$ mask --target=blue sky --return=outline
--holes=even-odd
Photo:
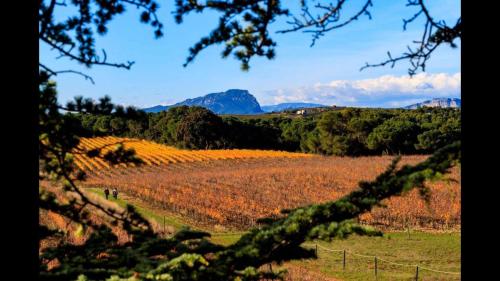
[[[402,19],[412,16],[416,9],[405,7],[406,1],[375,0],[372,9],[372,21],[366,17],[341,29],[332,31],[317,41],[315,47],[310,47],[311,35],[302,33],[273,34],[278,45],[276,59],[253,58],[249,72],[241,72],[239,62],[230,57],[223,60],[220,55],[223,46],[212,47],[204,51],[187,67],[182,66],[188,54],[188,49],[201,37],[208,34],[217,24],[216,13],[193,14],[186,17],[182,25],[175,24],[171,13],[174,7],[173,1],[160,1],[159,16],[165,27],[165,36],[156,40],[150,27],[138,22],[139,11],[131,6],[127,12],[113,20],[106,35],[97,38],[96,47],[106,49],[109,61],[136,61],[131,70],[127,70],[96,66],[88,69],[68,60],[56,59],[57,54],[40,42],[40,61],[56,70],[75,69],[89,74],[95,79],[95,86],[78,75],[66,74],[56,77],[60,102],[65,102],[77,95],[96,98],[108,95],[118,104],[146,107],[161,104],[171,104],[185,99],[234,88],[249,90],[262,105],[298,101],[354,106],[390,107],[404,105],[434,97],[460,97],[460,46],[454,50],[447,46],[440,46],[434,53],[427,66],[427,73],[416,76],[410,80],[407,74],[408,63],[402,62],[394,67],[372,68],[358,71],[367,62],[376,63],[385,59],[388,50],[394,55],[404,52],[408,44],[420,37],[424,21],[413,22],[403,33]],[[460,15],[460,0],[426,1],[433,18],[446,20],[451,26]],[[271,31],[286,28],[285,17],[273,24]],[[361,7],[363,0],[351,2],[353,8]],[[67,13],[62,11],[55,15],[65,19]]]

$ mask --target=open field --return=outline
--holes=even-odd
[[[368,157],[350,158],[313,156],[294,158],[273,157],[269,158],[204,161],[166,165],[123,168],[116,168],[113,174],[104,175],[97,173],[89,177],[85,185],[89,187],[116,187],[123,193],[141,200],[156,209],[179,215],[201,226],[217,227],[223,229],[243,230],[256,225],[256,219],[271,215],[278,215],[281,209],[299,207],[307,204],[324,202],[337,199],[356,188],[359,180],[372,180],[389,165],[393,157]],[[460,223],[460,180],[459,171],[456,167],[450,176],[455,182],[440,181],[428,184],[432,190],[430,203],[426,203],[415,190],[404,196],[387,200],[387,208],[377,208],[361,217],[361,222],[367,223],[383,228],[402,230],[408,227],[438,230],[454,228],[458,230]],[[402,158],[402,164],[416,163],[424,160],[427,156],[407,156]]]
[[[377,280],[415,280],[416,270],[416,265],[419,266],[418,280],[460,280],[460,274],[452,274],[460,271],[460,245],[461,237],[459,232],[441,233],[412,232],[409,237],[405,232],[390,232],[381,237],[368,237],[352,236],[345,240],[336,240],[332,243],[322,242],[314,242],[319,244],[317,260],[295,261],[290,264],[301,266],[314,272],[318,272],[325,276],[334,277],[343,280],[375,280],[374,265],[374,256],[377,256]],[[325,249],[346,250],[346,266],[343,270],[343,251],[331,252]],[[442,271],[449,273],[435,272],[427,269]],[[396,263],[401,265],[391,264]]]

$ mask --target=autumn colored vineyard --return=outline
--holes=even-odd
[[[107,162],[97,157],[89,157],[84,153],[94,149],[101,149],[101,155],[104,155],[107,151],[112,150],[121,143],[125,149],[134,149],[138,157],[148,166],[154,166],[179,163],[216,160],[231,159],[266,158],[273,157],[287,157],[291,158],[304,157],[311,157],[311,154],[297,153],[293,153],[281,151],[261,150],[236,149],[226,150],[183,150],[168,146],[159,144],[145,140],[126,138],[121,138],[109,136],[107,137],[85,138],[81,138],[80,143],[74,154],[75,163],[80,169],[97,173],[104,170],[108,170],[116,167],[111,167]],[[120,164],[119,167],[126,167],[125,164]]]
[[[258,218],[278,214],[281,209],[290,208],[337,199],[356,188],[359,181],[373,179],[389,165],[393,157],[387,156],[377,156],[353,158],[343,157],[325,157],[294,153],[269,151],[238,150],[186,151],[144,141],[113,138],[101,138],[97,139],[84,139],[81,145],[87,149],[126,140],[124,145],[135,149],[138,156],[145,160],[146,164],[139,167],[117,167],[110,169],[98,160],[87,158],[80,156],[75,159],[83,166],[88,165],[87,170],[92,171],[86,183],[87,187],[117,187],[121,192],[154,208],[180,215],[196,224],[229,229],[245,229],[255,225]],[[393,229],[403,229],[407,227],[437,229],[460,228],[460,177],[458,167],[448,177],[453,181],[440,181],[429,184],[432,193],[430,202],[425,202],[415,190],[402,197],[392,198],[386,202],[387,208],[378,208],[360,218],[362,222]],[[423,160],[428,156],[404,156],[400,164],[414,164]]]

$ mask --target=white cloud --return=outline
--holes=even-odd
[[[263,104],[273,104],[287,102],[311,102],[320,103],[328,105],[353,106],[378,106],[389,107],[400,106],[409,104],[427,99],[438,97],[460,97],[461,73],[452,74],[442,73],[433,74],[425,73],[421,73],[412,77],[387,75],[372,79],[354,80],[335,80],[328,83],[317,83],[313,85],[300,87],[292,89],[280,89],[267,91],[260,95]]]

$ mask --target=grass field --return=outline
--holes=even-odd
[[[368,256],[377,256],[377,280],[415,280],[416,266],[401,266],[392,264],[385,261],[407,265],[419,265],[419,280],[460,280],[460,275],[440,273],[426,270],[426,268],[450,272],[460,272],[460,232],[441,233],[411,232],[409,238],[407,233],[401,232],[390,232],[381,237],[366,237],[354,236],[345,240],[337,240],[332,243],[318,242],[319,245],[329,249],[346,250],[346,267],[343,271],[343,252],[331,252],[319,247],[318,249],[319,259],[312,261],[291,262],[294,264],[298,264],[314,271],[320,272],[324,275],[338,278],[344,280],[375,280],[374,257],[367,257],[357,256],[351,253]]]

